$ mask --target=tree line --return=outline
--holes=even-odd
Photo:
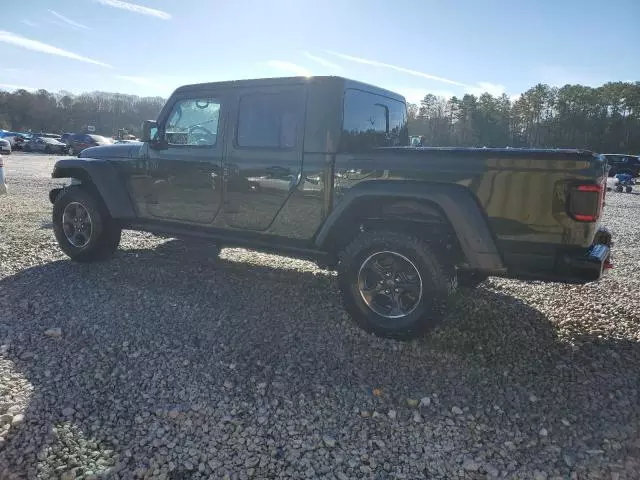
[[[18,90],[13,92],[0,91],[0,128],[13,131],[26,131],[56,133],[73,132],[81,132],[88,126],[95,126],[96,133],[111,136],[115,136],[120,128],[137,135],[141,134],[141,124],[143,120],[156,118],[165,101],[162,97],[142,97],[117,93],[95,92],[73,95],[67,92],[52,93],[42,89],[32,93],[25,90]]]
[[[560,88],[539,84],[526,91],[514,101],[504,94],[498,97],[485,93],[479,96],[467,94],[460,98],[455,96],[448,99],[427,94],[419,105],[409,104],[409,134],[423,136],[423,145],[428,146],[466,146],[552,148],[583,148],[598,152],[630,153],[640,154],[640,82],[611,82],[595,88],[581,85],[566,85]]]
[[[539,84],[528,90],[513,101],[506,95],[496,97],[487,93],[477,96],[469,94],[459,97],[444,98],[429,94],[418,104],[408,104],[410,134],[423,136],[423,145],[444,146],[531,147],[538,148],[584,148],[599,152],[640,153],[640,82],[611,82],[596,88],[579,85],[566,85],[560,88]],[[96,133],[115,136],[120,128],[139,135],[142,121],[156,118],[165,101],[162,97],[142,97],[117,93],[95,92],[73,95],[67,92],[53,93],[43,90],[33,92],[18,90],[14,92],[0,91],[0,128],[17,131],[78,132],[90,125],[96,126]]]

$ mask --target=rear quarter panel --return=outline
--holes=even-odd
[[[566,210],[569,183],[573,181],[595,182],[605,174],[604,164],[589,154],[560,154],[556,152],[508,150],[472,149],[411,149],[381,149],[375,152],[351,155],[339,153],[336,157],[334,203],[339,203],[346,192],[360,183],[382,179],[389,180],[413,180],[425,183],[424,188],[429,188],[429,183],[454,183],[470,189],[485,212],[500,249],[553,249],[560,246],[588,246],[592,241],[597,227],[597,223],[581,223],[570,218]]]

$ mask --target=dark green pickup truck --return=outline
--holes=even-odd
[[[58,160],[52,177],[71,179],[68,186],[51,190],[55,234],[62,250],[76,261],[104,260],[117,249],[122,229],[142,230],[168,236],[205,238],[218,247],[241,246],[313,260],[328,268],[337,268],[345,307],[360,326],[381,335],[404,339],[421,332],[433,323],[459,285],[473,287],[491,275],[525,279],[581,283],[598,280],[610,262],[611,234],[599,225],[606,190],[607,164],[603,157],[582,150],[537,150],[478,148],[409,148],[405,98],[383,89],[337,77],[318,77],[235,81],[184,86],[175,90],[156,121],[145,121],[142,143],[87,148],[77,158]]]

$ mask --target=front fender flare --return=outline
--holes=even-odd
[[[56,161],[51,178],[67,178],[76,179],[83,183],[89,182],[95,186],[112,218],[123,219],[136,217],[134,207],[124,182],[114,165],[106,160],[86,158],[71,158]]]
[[[316,248],[326,249],[328,240],[341,217],[355,201],[379,198],[387,198],[395,200],[415,200],[432,202],[440,209],[453,228],[470,268],[488,272],[503,273],[505,269],[500,253],[497,248],[495,238],[490,229],[486,215],[473,194],[466,187],[450,184],[443,184],[414,181],[368,181],[351,188],[343,197],[327,218],[315,238]]]

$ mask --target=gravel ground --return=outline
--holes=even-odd
[[[71,263],[59,252],[52,234],[47,196],[53,157],[15,154],[7,159],[10,195],[0,199],[0,478],[165,478],[169,479],[326,478],[336,479],[491,478],[545,479],[640,478],[640,334],[639,249],[640,195],[609,194],[604,221],[615,231],[616,268],[598,284],[571,286],[492,279],[477,290],[463,294],[441,328],[428,338],[406,344],[368,336],[353,326],[341,308],[334,275],[305,262],[238,249],[225,249],[218,261],[209,258],[206,246],[187,248],[183,243],[127,231],[120,252],[109,262],[90,265]]]

